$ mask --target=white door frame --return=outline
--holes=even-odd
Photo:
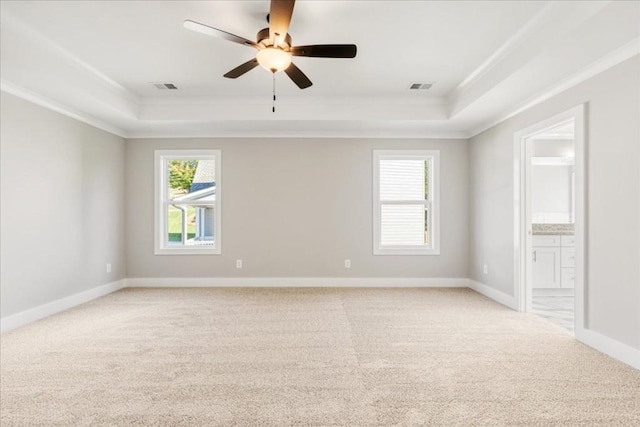
[[[573,120],[575,125],[574,141],[575,149],[575,223],[576,253],[575,266],[576,270],[575,281],[575,332],[578,337],[586,328],[586,305],[585,290],[587,286],[586,263],[587,246],[586,223],[587,218],[586,205],[586,161],[587,157],[585,139],[585,103],[577,106],[517,132],[514,136],[514,268],[515,296],[519,312],[530,311],[531,307],[532,293],[531,281],[532,277],[532,261],[528,254],[532,254],[531,223],[531,210],[527,205],[527,194],[531,194],[531,169],[530,165],[531,153],[531,137],[564,122]]]

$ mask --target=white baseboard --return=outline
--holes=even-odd
[[[334,277],[296,278],[287,277],[283,278],[267,277],[225,277],[213,278],[127,278],[127,286],[135,288],[154,287],[172,287],[176,288],[197,287],[468,287],[468,278],[365,278],[361,277],[345,278]]]
[[[631,366],[636,369],[640,370],[640,350],[620,342],[589,329],[581,329],[575,331],[575,335],[576,339],[587,345],[624,363]]]
[[[63,311],[106,295],[126,287],[126,279],[116,281],[85,291],[45,304],[0,319],[0,332],[4,333],[38,320]]]
[[[479,282],[469,279],[468,287],[473,290],[493,300],[514,310],[518,311],[518,305],[515,297],[504,293],[500,291]]]

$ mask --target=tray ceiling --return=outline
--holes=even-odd
[[[2,89],[26,97],[125,136],[324,136],[467,136],[523,105],[595,64],[618,62],[638,52],[639,4],[631,2],[464,1],[454,2],[418,1],[297,1],[290,31],[295,44],[352,43],[359,45],[356,59],[295,58],[295,62],[315,84],[301,91],[284,75],[277,75],[278,108],[276,114],[271,113],[271,75],[260,67],[233,81],[221,75],[254,56],[253,49],[185,30],[181,23],[188,18],[252,39],[257,31],[267,26],[268,1],[125,1],[30,1],[2,2]],[[434,83],[430,90],[408,91],[411,82]],[[157,90],[152,84],[166,81],[178,85],[178,90]],[[591,37],[598,42],[587,46],[582,42]]]

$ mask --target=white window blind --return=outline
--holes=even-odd
[[[425,196],[425,178],[425,168],[423,160],[390,160],[380,159],[380,197],[382,201],[399,200],[423,200]]]
[[[388,246],[402,245],[413,246],[417,246],[424,245],[425,241],[425,211],[423,207],[418,205],[395,205],[381,204],[381,246]]]
[[[435,151],[409,151],[405,150],[391,151],[380,151],[376,150],[374,157],[374,254],[439,254],[437,210],[437,186],[439,162],[439,153]]]

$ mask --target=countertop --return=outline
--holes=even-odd
[[[574,224],[532,224],[532,235],[574,235]]]

